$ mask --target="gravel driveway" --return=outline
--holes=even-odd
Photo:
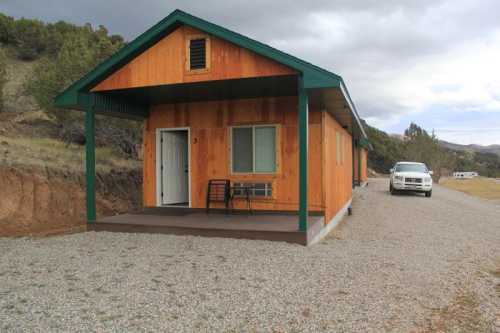
[[[405,195],[389,196],[387,180],[371,180],[368,187],[357,190],[354,201],[354,215],[346,219],[337,230],[320,244],[310,247],[273,242],[139,234],[86,233],[41,239],[0,239],[0,331],[86,331],[255,332],[319,332],[442,331],[500,332],[500,205],[472,198],[464,194],[436,186],[432,198]]]

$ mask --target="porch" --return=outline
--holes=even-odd
[[[318,214],[309,216],[307,231],[300,231],[297,227],[297,215],[293,213],[256,213],[252,214],[242,213],[227,214],[217,211],[207,214],[203,209],[165,208],[147,208],[140,213],[118,215],[97,219],[95,223],[89,224],[89,230],[100,231],[142,233],[154,233],[180,235],[188,235],[206,237],[214,237],[278,241],[307,245],[316,242],[324,225],[324,217]]]

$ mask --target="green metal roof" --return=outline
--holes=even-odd
[[[187,25],[225,40],[292,68],[302,74],[304,88],[308,89],[329,88],[337,88],[341,89],[346,99],[362,133],[366,137],[358,115],[349,95],[343,79],[338,75],[262,43],[232,31],[179,10],[176,10],[128,44],[73,84],[55,98],[55,106],[61,108],[82,109],[92,100],[94,104],[97,99],[89,97],[91,89],[181,25]],[[138,116],[147,115],[147,109],[140,105],[131,105],[119,99],[111,100],[106,96],[101,96],[102,103],[96,107],[103,109],[113,104],[117,114],[132,113]]]

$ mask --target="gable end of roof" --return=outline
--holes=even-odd
[[[260,55],[271,59],[296,70],[303,75],[304,87],[308,89],[332,87],[340,87],[343,80],[340,76],[262,43],[232,31],[179,10],[176,10],[146,31],[73,84],[55,98],[55,106],[62,108],[74,108],[78,109],[82,107],[78,102],[78,94],[83,93],[88,93],[92,88],[105,79],[181,25],[188,25],[247,49]]]

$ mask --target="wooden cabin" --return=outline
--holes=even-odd
[[[246,212],[251,201],[252,213],[262,213],[262,219],[270,213],[284,214],[295,219],[293,230],[306,234],[312,226],[311,215],[318,222],[317,234],[326,234],[347,211],[351,204],[356,164],[361,171],[366,169],[366,153],[359,143],[368,140],[344,81],[340,76],[261,43],[181,11],[176,10],[60,94],[55,101],[56,107],[83,110],[86,115],[86,135],[87,209],[89,223],[96,221],[94,180],[95,176],[94,120],[95,114],[136,119],[144,122],[144,141],[143,195],[145,208],[161,207],[198,210],[206,208],[210,180],[228,180],[232,211]],[[210,207],[225,208],[226,202],[214,202]],[[357,174],[361,180],[366,178],[366,170]]]

